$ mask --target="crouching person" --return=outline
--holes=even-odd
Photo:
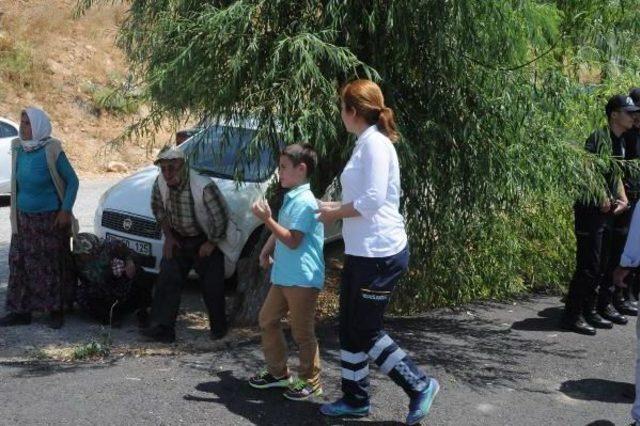
[[[152,327],[143,331],[143,335],[154,341],[170,343],[175,340],[175,325],[179,307],[182,287],[191,269],[195,269],[199,277],[202,294],[208,312],[210,324],[210,335],[212,339],[220,339],[226,335],[227,325],[225,314],[224,281],[224,256],[217,244],[225,238],[228,219],[228,212],[225,200],[214,182],[189,169],[183,152],[174,148],[169,148],[160,152],[155,164],[159,165],[161,172],[154,184],[151,203],[153,214],[160,225],[165,238],[159,276],[154,290],[151,314]]]
[[[267,366],[265,370],[248,381],[253,388],[288,388],[283,395],[290,400],[303,400],[322,393],[320,381],[320,363],[318,345],[315,334],[314,323],[317,299],[324,282],[324,266],[323,249],[324,231],[323,226],[315,217],[317,202],[309,187],[308,178],[317,164],[317,154],[307,145],[291,145],[284,150],[279,161],[279,176],[282,187],[288,189],[276,223],[273,219],[269,205],[264,201],[255,203],[251,209],[272,233],[260,255],[260,265],[267,269],[273,253],[274,263],[271,273],[272,284],[259,315],[259,321],[262,334],[262,346]],[[287,349],[281,323],[288,313],[293,337],[299,349],[299,377],[292,381],[287,366]]]
[[[143,271],[137,262],[135,253],[127,247],[125,243],[115,240],[102,240],[95,235],[88,233],[81,233],[74,239],[73,254],[79,284],[77,290],[77,303],[81,311],[103,324],[109,324],[114,327],[120,327],[124,315],[137,311],[139,321],[144,322],[150,299],[149,290],[145,288],[141,279]]]

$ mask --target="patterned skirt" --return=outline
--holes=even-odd
[[[6,303],[7,311],[17,313],[25,313],[35,311],[41,311],[48,312],[62,310],[65,303],[70,304],[73,300],[76,283],[76,279],[70,251],[70,229],[62,230],[53,226],[58,212],[50,212],[30,214],[18,212],[18,232],[12,236],[9,254],[9,277]]]

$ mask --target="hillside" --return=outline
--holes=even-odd
[[[123,55],[114,44],[118,24],[124,17],[125,9],[121,6],[98,6],[79,19],[73,19],[74,0],[0,0],[0,115],[18,122],[20,111],[27,106],[38,106],[44,108],[52,118],[54,135],[62,140],[66,151],[77,169],[83,174],[105,173],[107,163],[114,160],[125,162],[131,169],[150,162],[144,142],[130,143],[118,149],[109,148],[107,142],[118,136],[126,126],[144,113],[144,106],[137,105],[135,101],[122,100],[112,94],[127,81],[127,68]],[[174,130],[158,134],[157,143],[167,142]]]

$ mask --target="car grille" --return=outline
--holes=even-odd
[[[103,227],[129,234],[159,240],[161,239],[161,231],[156,221],[122,213],[107,210],[103,212],[101,224]]]

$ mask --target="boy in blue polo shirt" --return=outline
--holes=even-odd
[[[324,227],[316,218],[317,202],[310,189],[309,177],[317,166],[317,155],[310,145],[289,145],[281,154],[279,161],[279,177],[281,186],[288,189],[276,222],[273,218],[267,201],[257,201],[252,207],[253,212],[272,232],[260,255],[260,263],[263,268],[268,268],[273,254],[273,266],[271,272],[272,285],[259,314],[259,323],[262,334],[262,346],[267,366],[266,370],[251,378],[249,382],[252,387],[261,389],[270,388],[288,388],[283,396],[292,400],[303,400],[322,393],[320,381],[320,361],[314,323],[317,299],[324,282],[324,262],[323,253]],[[281,324],[288,312],[293,337],[299,349],[299,377],[292,381],[287,366],[287,347]]]

